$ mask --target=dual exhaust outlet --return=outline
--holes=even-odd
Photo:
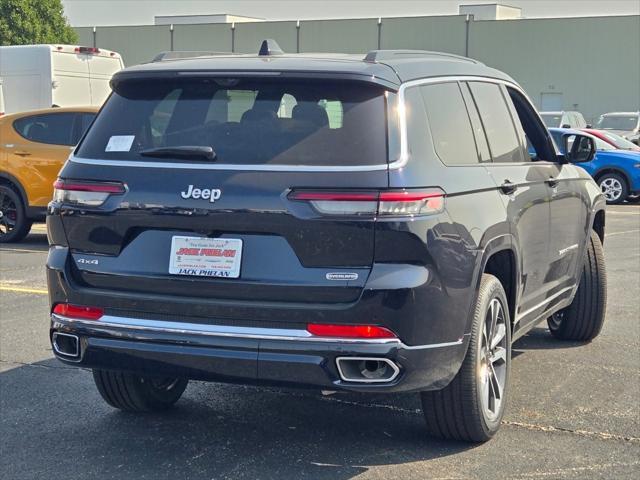
[[[336,360],[337,369],[341,379],[346,382],[365,383],[389,383],[396,379],[400,372],[400,368],[396,363],[389,359],[376,357],[338,357]]]

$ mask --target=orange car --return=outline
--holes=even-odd
[[[76,107],[72,108],[54,108],[13,114],[0,117],[0,243],[19,241],[28,234],[33,222],[44,219],[47,205],[53,194],[53,184],[63,164],[90,124],[98,111],[98,107]]]

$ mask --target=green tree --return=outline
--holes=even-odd
[[[0,0],[0,45],[48,44],[52,43],[67,44],[75,44],[78,40],[78,36],[68,23],[67,19],[64,15],[64,11],[61,0]]]

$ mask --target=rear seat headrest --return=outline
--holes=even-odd
[[[293,119],[310,122],[319,127],[323,127],[329,124],[328,116],[326,110],[318,104],[308,103],[302,103],[293,107],[292,114]]]
[[[257,109],[253,108],[243,113],[241,119],[241,123],[250,122],[255,122],[269,120],[273,120],[277,119],[277,115],[274,111],[265,109]]]

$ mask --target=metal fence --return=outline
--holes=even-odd
[[[595,119],[601,112],[619,110],[639,110],[640,103],[640,16],[630,16],[474,21],[471,16],[447,16],[269,22],[222,24],[87,27],[77,28],[81,44],[114,50],[122,54],[126,65],[148,62],[160,51],[175,50],[200,50],[242,53],[257,52],[261,39],[274,38],[286,52],[330,52],[361,53],[380,48],[399,48],[433,50],[469,56],[507,72],[523,85],[538,106],[551,97],[563,110],[581,110],[587,119]]]

